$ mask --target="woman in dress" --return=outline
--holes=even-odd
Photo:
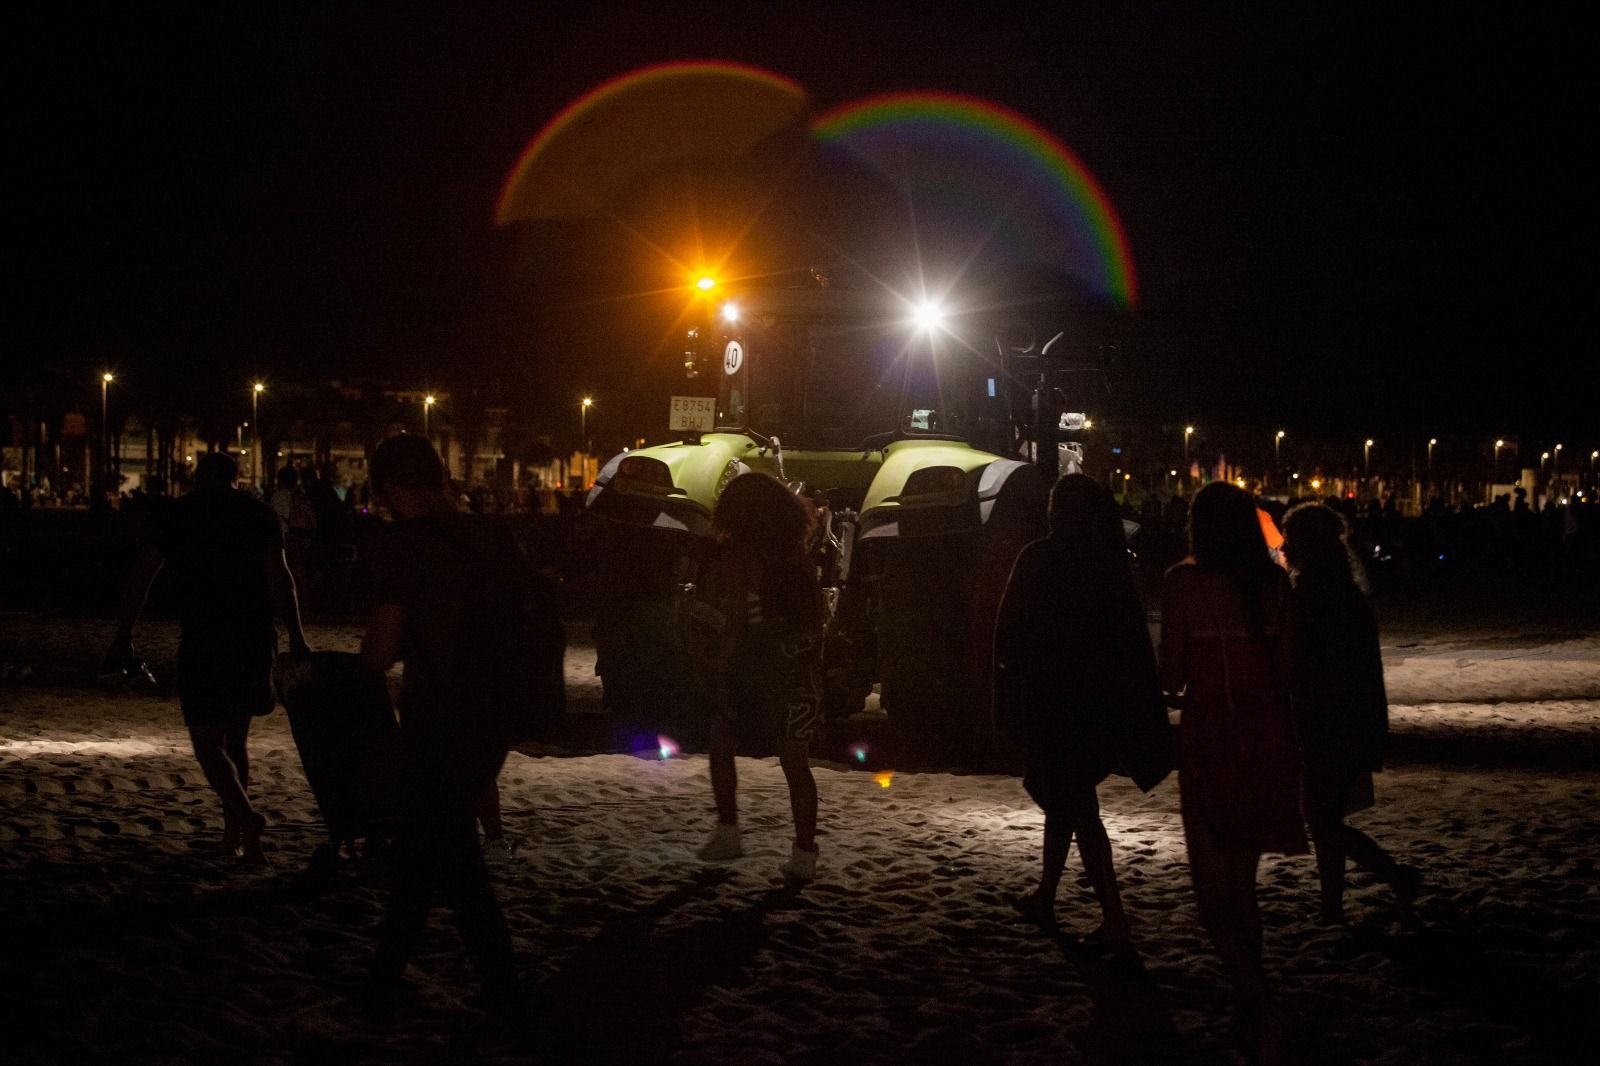
[[[717,544],[701,575],[699,594],[691,607],[690,634],[697,666],[713,704],[709,762],[719,824],[697,855],[704,861],[720,861],[742,856],[737,810],[735,750],[738,728],[752,722],[778,738],[779,760],[789,788],[795,835],[790,859],[781,872],[791,881],[811,881],[817,866],[817,789],[809,764],[809,742],[821,724],[820,653],[826,610],[808,549],[812,518],[808,505],[777,480],[760,472],[735,476],[720,496],[712,517]]]
[[[1179,764],[1180,805],[1199,914],[1232,980],[1239,1036],[1265,1051],[1282,1038],[1286,1022],[1266,981],[1262,965],[1262,930],[1256,890],[1257,869],[1262,853],[1303,854],[1307,849],[1299,803],[1300,764],[1289,704],[1291,637],[1290,589],[1287,576],[1270,558],[1251,496],[1235,486],[1217,481],[1197,492],[1190,515],[1190,556],[1167,572],[1159,656],[1163,686],[1180,701]]]
[[[1121,946],[1130,939],[1108,837],[1100,816],[1096,786],[1112,772],[1130,773],[1143,790],[1153,788],[1171,767],[1170,732],[1145,615],[1134,586],[1122,523],[1112,494],[1085,475],[1063,476],[1051,494],[1050,535],[1027,546],[1017,559],[1001,605],[996,632],[996,714],[1002,729],[1022,742],[1026,751],[1025,788],[1045,813],[1042,869],[1038,889],[1014,902],[1023,916],[1052,925],[1055,899],[1072,839],[1077,838],[1080,857],[1101,911],[1101,924],[1081,940],[1088,945]]]
[[[1419,880],[1415,868],[1397,863],[1384,849],[1364,833],[1345,824],[1345,814],[1372,806],[1372,772],[1382,769],[1382,751],[1388,730],[1387,705],[1376,623],[1363,591],[1360,565],[1348,547],[1346,522],[1338,513],[1318,502],[1295,506],[1286,516],[1284,553],[1291,567],[1294,640],[1292,686],[1294,715],[1304,764],[1303,806],[1316,854],[1322,921],[1342,924],[1346,858],[1391,885],[1403,914],[1407,914]]]

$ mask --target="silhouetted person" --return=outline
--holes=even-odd
[[[733,479],[718,500],[711,521],[718,541],[702,573],[699,598],[691,609],[697,668],[713,698],[709,769],[719,822],[710,840],[697,852],[702,861],[728,860],[742,855],[737,812],[735,752],[737,729],[748,721],[779,737],[779,761],[788,785],[796,837],[783,873],[791,881],[813,880],[818,852],[816,841],[817,789],[808,761],[809,743],[821,724],[820,655],[825,609],[807,548],[813,518],[806,504],[770,475],[748,472]]]
[[[300,591],[303,607],[310,597],[310,586],[308,564],[312,540],[317,528],[317,518],[301,486],[299,472],[292,466],[286,465],[277,472],[275,489],[270,496],[270,504],[278,519],[284,538],[286,559]]]
[[[1168,722],[1145,616],[1133,582],[1123,526],[1112,495],[1084,474],[1069,474],[1058,481],[1050,498],[1050,535],[1027,546],[1017,558],[1000,607],[996,633],[996,714],[1006,733],[1021,738],[1027,754],[1024,786],[1045,813],[1042,872],[1037,890],[1014,903],[1024,916],[1052,925],[1056,895],[1072,839],[1077,838],[1080,858],[1102,912],[1102,922],[1083,942],[1119,946],[1130,939],[1108,837],[1100,816],[1095,786],[1113,772],[1132,773],[1142,790],[1153,788],[1171,767],[1172,750]]]
[[[1408,910],[1419,880],[1416,869],[1398,864],[1368,836],[1344,823],[1345,813],[1372,806],[1372,773],[1382,768],[1382,751],[1388,728],[1387,705],[1376,623],[1359,582],[1359,564],[1347,547],[1345,522],[1335,512],[1318,504],[1302,504],[1291,511],[1285,522],[1285,553],[1291,566],[1294,646],[1292,681],[1293,710],[1304,763],[1303,805],[1315,849],[1320,887],[1320,911],[1323,922],[1342,923],[1346,857],[1391,885],[1403,912]]]
[[[195,753],[209,784],[224,805],[224,847],[250,861],[263,861],[260,840],[266,819],[254,810],[249,796],[248,736],[252,716],[270,713],[275,704],[269,678],[277,642],[274,613],[284,622],[292,655],[308,654],[292,579],[285,562],[280,528],[271,508],[236,489],[237,464],[226,452],[202,455],[196,470],[196,488],[164,509],[154,543],[135,565],[125,587],[119,627],[106,657],[109,666],[122,667],[133,660],[132,633],[153,580],[164,568],[175,585],[181,628],[178,667],[180,703]]]
[[[1182,820],[1200,916],[1233,982],[1236,1016],[1240,1039],[1270,1055],[1283,1039],[1287,1021],[1267,984],[1262,965],[1262,931],[1256,888],[1257,867],[1262,853],[1303,854],[1307,849],[1300,807],[1300,761],[1291,718],[1288,689],[1291,647],[1290,587],[1286,573],[1271,561],[1251,496],[1233,485],[1216,481],[1196,493],[1191,513],[1189,558],[1171,569],[1166,576],[1159,666],[1165,688],[1181,697],[1179,781]]]
[[[369,472],[376,501],[396,519],[373,543],[373,605],[361,652],[364,666],[381,674],[399,659],[405,662],[399,702],[402,740],[399,770],[401,827],[397,844],[397,868],[368,991],[375,1007],[392,1002],[436,895],[451,909],[489,1005],[505,1007],[516,988],[513,950],[502,912],[490,885],[475,826],[477,803],[493,785],[509,746],[492,721],[491,679],[467,676],[462,667],[471,652],[458,638],[466,628],[484,620],[464,617],[468,590],[482,581],[486,570],[518,550],[508,532],[500,525],[458,512],[447,492],[444,467],[428,440],[410,434],[389,438],[375,451]]]

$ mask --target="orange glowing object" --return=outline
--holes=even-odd
[[[1270,515],[1265,510],[1257,508],[1258,521],[1264,538],[1269,549],[1275,551],[1280,550],[1284,541],[1284,537],[1278,529]]]
[[[894,771],[882,771],[873,775],[873,779],[881,788],[888,789],[891,785],[894,774]]]

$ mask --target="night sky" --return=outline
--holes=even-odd
[[[88,373],[110,364],[129,379],[175,373],[223,390],[253,374],[297,378],[368,376],[502,396],[537,422],[573,420],[573,398],[590,389],[653,434],[665,416],[642,397],[662,331],[648,316],[570,310],[615,280],[565,275],[564,233],[492,225],[493,202],[523,147],[562,106],[607,79],[647,64],[686,59],[730,60],[765,67],[804,85],[817,112],[876,93],[924,88],[976,95],[1027,115],[1059,136],[1095,173],[1122,214],[1143,296],[1126,332],[1127,414],[1144,419],[1287,423],[1325,433],[1563,434],[1594,425],[1593,260],[1575,246],[1593,229],[1579,155],[1577,36],[1507,6],[1315,5],[1267,18],[1196,13],[1179,4],[1074,7],[1068,15],[1014,4],[952,18],[931,5],[864,12],[811,4],[765,20],[703,5],[596,5],[556,8],[396,5],[214,11],[154,5],[120,13],[62,8],[9,19],[11,282],[5,308],[7,382],[51,365]]]

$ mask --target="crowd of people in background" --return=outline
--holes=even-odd
[[[1350,531],[1350,545],[1371,578],[1375,591],[1381,592],[1395,586],[1500,577],[1536,586],[1577,578],[1600,582],[1600,501],[1578,498],[1545,500],[1542,507],[1519,486],[1512,493],[1498,495],[1491,503],[1450,506],[1434,497],[1414,516],[1407,516],[1394,496],[1364,501],[1341,497],[1292,499],[1262,498],[1257,502],[1280,529],[1287,512],[1299,502],[1320,502],[1343,517]],[[1176,495],[1164,501],[1151,496],[1138,508],[1124,507],[1124,517],[1140,525],[1131,543],[1138,557],[1139,577],[1148,602],[1153,602],[1163,572],[1185,554],[1189,504],[1184,497]]]

